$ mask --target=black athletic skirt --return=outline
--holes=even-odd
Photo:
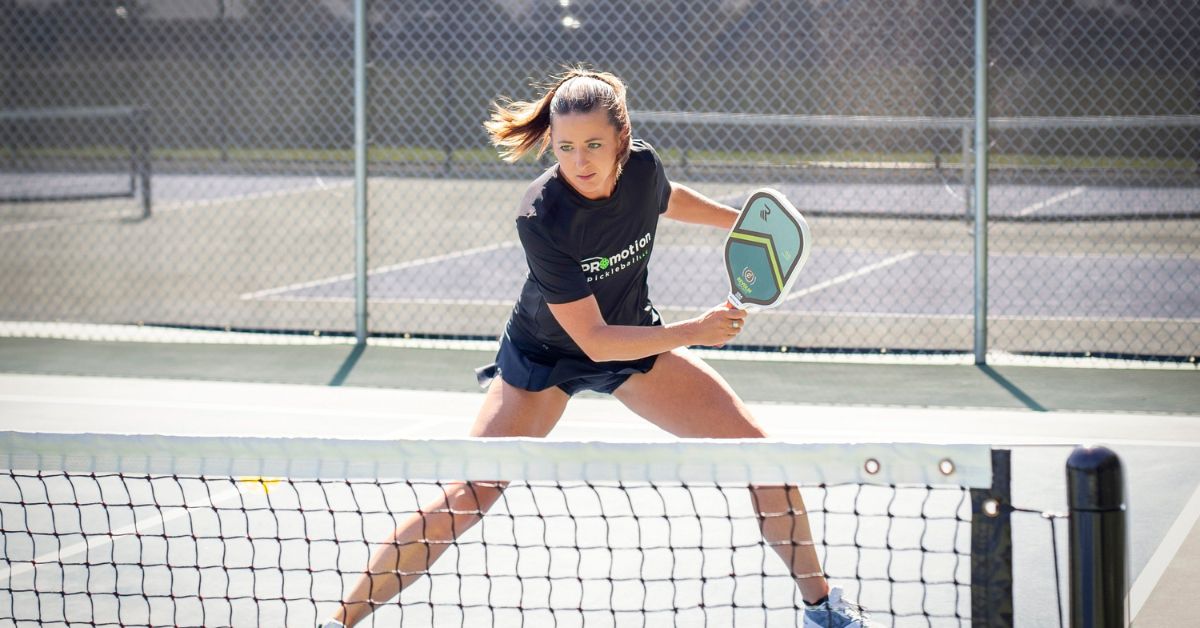
[[[633,374],[649,372],[655,363],[657,355],[631,361],[595,362],[587,359],[538,351],[524,350],[515,343],[506,332],[501,338],[499,350],[495,362],[476,369],[476,376],[480,386],[487,388],[495,377],[500,376],[505,382],[516,387],[537,392],[555,385],[570,395],[586,390],[611,394]]]

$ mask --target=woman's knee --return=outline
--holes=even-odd
[[[475,505],[471,510],[478,510],[481,514],[485,512],[498,501],[509,482],[492,481],[486,482],[468,482],[460,488],[461,500],[467,502],[463,505]]]
[[[473,481],[471,482],[455,483],[446,489],[444,500],[440,500],[443,512],[454,514],[483,514],[498,500],[509,482],[491,481]]]

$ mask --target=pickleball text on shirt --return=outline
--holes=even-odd
[[[580,261],[581,269],[587,276],[587,282],[599,281],[607,278],[630,267],[643,260],[650,252],[652,233],[648,232],[643,236],[636,240],[613,255],[593,257]]]

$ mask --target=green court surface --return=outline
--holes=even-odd
[[[747,402],[849,406],[977,408],[1144,414],[1195,415],[1200,404],[1200,371],[1194,369],[1078,368],[1027,366],[987,366],[796,361],[770,362],[747,359],[717,359],[710,361]],[[472,369],[492,360],[492,350],[449,350],[371,346],[359,354],[346,344],[293,345],[113,342],[0,337],[0,372],[28,374],[99,376],[183,380],[202,380],[478,392]]]

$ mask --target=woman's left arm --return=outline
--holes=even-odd
[[[689,223],[708,225],[725,230],[731,229],[739,214],[738,210],[716,202],[693,190],[683,185],[671,182],[671,193],[664,216],[676,220]]]

